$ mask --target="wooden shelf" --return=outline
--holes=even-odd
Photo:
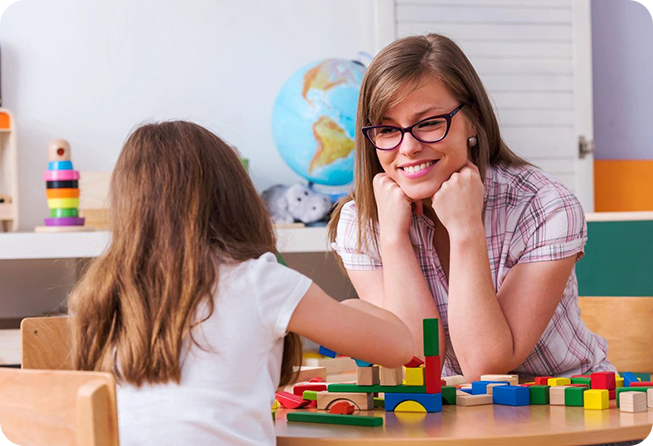
[[[97,231],[95,232],[63,233],[31,233],[24,232],[0,234],[0,260],[39,259],[78,258],[89,258],[99,256],[110,241],[111,234],[106,231]],[[277,237],[279,251],[283,253],[322,252],[329,250],[326,240],[326,227],[309,227],[307,228],[279,228],[275,230]]]

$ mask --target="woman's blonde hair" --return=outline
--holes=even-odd
[[[139,386],[145,383],[179,382],[181,377],[180,355],[185,346],[204,348],[193,338],[193,327],[209,318],[214,309],[220,264],[256,258],[267,252],[275,252],[275,238],[269,215],[234,150],[210,131],[191,122],[176,121],[145,125],[135,130],[127,139],[113,173],[110,188],[112,241],[106,252],[92,262],[69,299],[73,336],[73,359],[76,369],[112,372],[120,380]],[[281,384],[290,382],[294,366],[301,362],[301,344],[298,335],[290,334],[285,341]]]
[[[354,192],[339,203],[332,215],[328,228],[330,241],[335,241],[342,206],[353,199],[356,203],[359,233],[357,251],[368,250],[370,241],[377,247],[376,230],[378,221],[377,208],[373,190],[373,177],[383,171],[374,147],[359,131],[363,126],[379,124],[384,112],[401,101],[400,91],[412,91],[430,78],[439,79],[458,103],[466,103],[460,112],[476,130],[477,144],[468,150],[468,157],[477,166],[484,182],[486,169],[490,165],[521,166],[530,164],[509,150],[501,137],[499,127],[492,105],[477,73],[461,49],[449,38],[436,33],[402,38],[385,47],[374,59],[368,68],[362,82],[358,105],[355,141],[355,169]]]

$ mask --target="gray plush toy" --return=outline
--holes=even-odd
[[[261,195],[270,214],[272,219],[275,224],[290,224],[296,221],[306,223],[310,223],[318,221],[324,218],[329,212],[332,206],[332,200],[327,196],[319,194],[312,191],[306,186],[300,183],[297,183],[290,186],[280,185],[275,185],[264,191]]]

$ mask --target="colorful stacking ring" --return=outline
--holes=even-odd
[[[50,161],[48,165],[48,170],[71,170],[73,169],[73,165],[71,161]]]
[[[47,189],[65,189],[78,188],[78,181],[74,180],[76,181],[47,181],[46,184]]]
[[[77,208],[79,205],[79,198],[53,198],[47,200],[48,206],[51,209],[64,208],[68,209],[73,208]]]
[[[46,189],[46,194],[47,198],[51,199],[56,198],[77,198],[81,195],[79,189],[65,188],[67,189]]]
[[[64,218],[45,218],[45,226],[83,226],[85,219],[82,217],[66,217]]]
[[[44,172],[44,181],[62,181],[79,180],[79,171],[73,170],[48,170]]]
[[[51,209],[50,216],[53,218],[78,217],[78,209],[74,208],[69,209],[57,208],[55,209]]]

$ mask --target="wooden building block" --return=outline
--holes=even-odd
[[[545,376],[543,377],[536,377],[535,380],[536,385],[548,385],[548,379],[554,378],[550,376]]]
[[[340,425],[350,425],[372,427],[383,426],[383,417],[330,414],[318,413],[296,412],[291,412],[286,415],[287,421],[316,423]]]
[[[404,379],[403,384],[410,386],[425,386],[425,367],[404,367]]]
[[[653,389],[648,389],[647,392],[648,401],[647,404],[649,408],[653,408]]]
[[[622,393],[629,392],[641,392],[645,394],[647,393],[647,391],[651,388],[645,387],[630,387],[626,386],[628,387],[624,387],[618,388],[616,390],[616,397],[617,407],[620,407],[620,396]]]
[[[454,386],[467,383],[468,382],[466,378],[464,376],[460,375],[455,375],[442,378],[446,381],[446,385],[449,386]]]
[[[430,319],[423,319],[423,330],[424,352],[424,357],[431,356],[439,356],[439,343],[438,318],[432,318]]]
[[[357,410],[370,410],[374,409],[374,401],[372,393],[352,393],[330,392],[317,392],[317,406],[319,410],[328,410],[332,404],[337,401],[346,401],[356,406]]]
[[[570,386],[554,386],[549,388],[549,393],[550,397],[549,398],[549,405],[556,405],[565,406],[565,389]]]
[[[512,374],[488,374],[486,375],[482,375],[480,378],[481,381],[503,381],[508,382],[512,386],[519,386],[518,379],[518,375]]]
[[[464,394],[466,395],[457,395],[456,400],[456,406],[472,406],[493,404],[493,396],[488,394],[484,394],[474,395]]]
[[[380,367],[380,386],[394,386],[401,385],[403,380],[402,371],[402,367],[394,368],[390,368]]]
[[[341,415],[349,414],[353,414],[356,409],[354,405],[346,401],[342,401],[332,404],[329,410],[329,413],[334,414],[343,414]]]
[[[584,394],[587,390],[587,387],[569,386],[565,388],[565,406],[583,407],[584,403]]]
[[[357,367],[357,376],[356,381],[357,385],[361,386],[365,386],[380,385],[379,366],[371,366],[369,367]]]
[[[408,394],[392,393],[385,396],[385,411],[406,412],[424,412],[433,413],[442,411],[442,396],[440,393],[436,394]]]
[[[584,392],[584,408],[587,410],[604,410],[609,408],[609,391],[606,389],[591,389]]]
[[[506,385],[510,385],[510,384],[506,382],[502,382],[500,383],[489,383],[486,388],[486,390],[487,394],[492,395],[493,393],[494,387],[499,386]]]
[[[441,391],[443,404],[448,405],[455,405],[456,403],[456,396],[457,398],[456,389],[452,386],[442,386]]]
[[[591,389],[604,389],[611,390],[616,388],[616,377],[614,372],[609,372],[606,371],[602,372],[595,372],[590,375],[591,381]]]
[[[424,360],[423,362],[420,358],[413,356],[412,360],[408,363],[403,365],[405,366],[403,367],[409,368],[418,367],[424,364]]]
[[[304,392],[308,390],[317,392],[322,391],[327,391],[327,383],[314,383],[304,382],[294,385],[292,394],[293,393],[298,396],[302,396]]]
[[[441,393],[441,363],[440,356],[425,356],[425,377],[426,393]]]
[[[385,386],[381,385],[371,386],[359,386],[355,384],[346,384],[335,383],[327,385],[329,392],[362,393],[380,393],[378,392],[387,393],[426,393],[426,389],[425,386],[406,386],[402,385],[394,386]]]
[[[530,399],[530,405],[549,405],[550,399],[550,389],[548,385],[534,385],[529,387]]]
[[[625,412],[637,413],[638,412],[647,412],[647,397],[646,393],[640,392],[630,392],[622,392],[620,395],[620,411]]]
[[[283,391],[281,392],[276,392],[276,399],[282,407],[289,409],[295,409],[307,406],[310,402],[309,400],[305,400],[300,396],[295,395],[288,392]]]
[[[547,385],[554,387],[567,386],[571,385],[571,380],[568,378],[560,377],[556,377],[558,378],[550,378],[548,381]]]
[[[615,378],[616,388],[623,387],[624,387],[624,378],[622,377],[617,377]]]

